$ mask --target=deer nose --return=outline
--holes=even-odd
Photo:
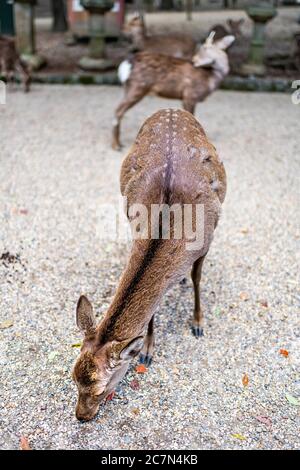
[[[78,410],[76,410],[75,414],[77,419],[82,422],[87,421],[91,419],[92,419],[93,416],[89,415],[91,414],[86,414]]]

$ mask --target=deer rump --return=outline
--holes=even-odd
[[[141,204],[147,208],[149,215],[153,209],[153,205],[166,205],[170,208],[176,204],[182,206],[191,204],[193,213],[193,229],[195,229],[195,206],[202,203],[204,210],[204,232],[203,245],[200,250],[188,257],[188,264],[191,258],[197,258],[207,252],[212,239],[213,233],[219,218],[221,204],[225,198],[226,184],[225,171],[223,165],[219,160],[214,148],[207,139],[203,129],[191,114],[182,110],[167,110],[166,114],[160,111],[148,119],[139,132],[136,141],[124,161],[121,170],[121,194],[127,198],[127,209],[135,204]],[[186,253],[186,241],[183,230],[183,237],[179,240],[161,240],[161,220],[159,220],[160,227],[158,231],[161,243],[181,246]],[[172,237],[174,216],[170,216],[170,232]],[[148,234],[151,234],[151,220],[149,216],[148,221]],[[133,214],[129,215],[127,210],[127,215],[130,221]]]

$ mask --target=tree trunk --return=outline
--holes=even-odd
[[[68,25],[66,15],[66,8],[65,1],[63,0],[51,0],[51,3],[53,19],[52,30],[55,32],[63,32],[68,30]]]

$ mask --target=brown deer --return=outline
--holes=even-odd
[[[136,14],[123,28],[123,32],[126,36],[130,37],[133,43],[133,47],[135,51],[145,51],[154,53],[158,53],[169,56],[180,58],[191,59],[196,51],[197,43],[192,37],[186,34],[151,35],[151,36],[147,35],[144,20],[142,15]]]
[[[0,36],[0,72],[9,84],[13,79],[16,71],[19,72],[21,80],[23,84],[24,91],[27,92],[30,90],[30,86],[31,78],[29,68],[22,60],[16,48],[15,39],[7,36]]]
[[[226,21],[227,25],[227,27],[221,24],[214,25],[209,32],[209,35],[213,30],[215,33],[214,40],[218,40],[223,38],[224,36],[232,34],[237,39],[243,36],[241,29],[241,27],[244,22],[244,18],[242,18],[238,20],[229,19]]]
[[[193,57],[193,62],[151,53],[142,52],[135,55],[132,62],[126,61],[122,62],[119,67],[119,77],[121,82],[125,84],[125,96],[116,110],[113,126],[113,137],[112,146],[115,150],[120,148],[120,123],[126,111],[136,104],[147,94],[151,92],[163,97],[183,100],[183,108],[193,114],[197,103],[202,101],[216,89],[217,89],[224,78],[229,72],[229,64],[228,57],[225,51],[234,41],[234,36],[229,35],[218,41],[213,42],[213,32],[199,50]]]
[[[203,336],[203,313],[200,303],[200,284],[202,265],[212,240],[226,192],[226,176],[224,167],[217,155],[215,148],[208,140],[202,127],[190,113],[183,110],[168,109],[157,112],[146,120],[139,132],[135,142],[122,164],[120,183],[122,195],[127,198],[127,216],[134,224],[142,208],[147,208],[144,220],[148,234],[158,227],[158,237],[136,235],[146,233],[137,226],[130,257],[110,307],[101,322],[97,326],[91,303],[85,296],[81,296],[77,305],[77,325],[85,335],[80,355],[73,369],[73,378],[78,388],[79,396],[75,414],[79,420],[89,420],[95,416],[102,401],[109,395],[124,376],[132,359],[141,352],[140,361],[147,366],[151,363],[154,343],[154,313],[164,293],[175,283],[179,282],[191,266],[195,300],[192,332],[197,337]],[[198,206],[203,208],[203,225],[193,233],[202,233],[201,242],[191,249],[186,240],[192,240],[194,236],[164,237],[162,228],[165,218],[150,218],[151,209],[157,207],[166,206],[171,212],[175,208],[192,207],[192,225],[197,227],[195,211]],[[173,235],[176,227],[175,217],[168,219]],[[139,205],[132,211],[135,204]]]

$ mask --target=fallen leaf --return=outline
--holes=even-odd
[[[72,348],[78,348],[82,346],[82,342],[77,342],[79,343],[73,343],[72,346],[71,344]]]
[[[250,298],[249,294],[246,292],[241,292],[240,295],[240,299],[244,301],[248,301]]]
[[[214,311],[214,313],[216,316],[220,316],[221,312],[221,310],[218,306]]]
[[[240,434],[236,433],[237,434],[232,434],[232,437],[240,440],[244,440],[248,439],[244,436]]]
[[[114,397],[116,392],[114,391],[113,391],[106,397],[106,401],[111,401]]]
[[[14,324],[13,320],[6,320],[1,323],[0,324],[0,329],[5,329],[10,328]]]
[[[265,416],[255,416],[256,420],[270,427],[271,427],[272,423],[271,419],[269,417]]]
[[[249,378],[247,374],[244,374],[242,378],[242,383],[244,387],[248,386],[249,382]]]
[[[135,372],[142,374],[147,372],[149,370],[144,366],[146,365],[140,364],[138,365],[137,365],[135,370],[137,371]]]
[[[246,227],[245,227],[241,229],[241,233],[245,234],[249,233],[249,229]]]
[[[288,393],[285,394],[286,398],[289,403],[295,406],[300,406],[300,403],[298,399]]]
[[[264,299],[263,299],[259,301],[260,305],[266,308],[268,308],[268,301]]]
[[[19,212],[21,215],[27,215],[28,214],[28,210],[26,209],[20,209]]]
[[[136,415],[140,414],[140,412],[139,408],[133,408],[132,410],[132,414],[133,413]]]
[[[57,351],[53,351],[49,353],[48,358],[49,361],[51,361],[60,353]]]
[[[132,389],[135,390],[139,389],[140,388],[140,384],[138,380],[137,379],[133,379],[129,384]]]
[[[288,351],[284,349],[280,349],[279,351],[281,355],[285,356],[283,357],[288,357],[289,356],[289,352]]]
[[[20,450],[32,450],[29,444],[28,438],[24,436],[21,436],[20,441]]]

